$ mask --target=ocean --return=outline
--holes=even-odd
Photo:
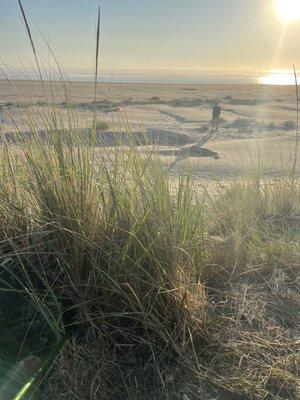
[[[255,71],[237,70],[211,70],[189,71],[117,71],[99,70],[98,82],[113,83],[127,83],[172,84],[205,84],[220,85],[227,84],[232,85],[255,84],[294,85],[294,77],[292,71],[282,70],[259,70]],[[21,80],[34,80],[38,79],[38,75],[36,71],[28,70],[18,70],[14,68],[2,68],[0,70],[0,79]],[[89,70],[73,70],[64,71],[64,78],[73,81],[78,81],[89,82],[94,81],[94,74]],[[44,80],[50,80],[54,81],[62,79],[57,73],[52,71],[50,75],[48,71],[42,73]]]
[[[194,71],[116,71],[102,70],[100,68],[98,79],[99,82],[116,83],[159,83],[182,84],[250,84],[257,83],[257,79],[260,75],[260,72],[238,71],[221,70],[215,71],[208,70]],[[34,80],[38,79],[37,71],[3,67],[0,70],[0,79],[21,80]],[[72,81],[94,81],[94,74],[88,70],[66,70],[64,73],[65,78]],[[60,80],[58,73],[52,71],[51,75],[47,72],[43,72],[43,79],[48,80]]]

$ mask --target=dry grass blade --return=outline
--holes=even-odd
[[[97,22],[96,41],[96,50],[95,69],[95,78],[94,85],[95,83],[94,93],[95,111],[94,109],[95,114],[94,117],[94,121],[96,121],[97,105],[97,85],[98,77],[99,59],[99,55],[100,35],[100,5],[98,8]]]
[[[292,173],[293,171],[293,176],[295,175],[297,164],[298,155],[299,139],[299,89],[297,75],[295,64],[293,67],[295,80],[296,94],[296,101],[297,113],[296,132],[296,137],[295,150],[294,157],[293,168]]]
[[[21,0],[18,0],[19,5],[24,23],[25,23],[26,30],[29,38],[32,50],[34,55],[35,61],[38,71],[39,76],[42,86],[45,97],[46,99],[46,94],[44,86],[44,82],[43,79],[39,62],[36,50],[31,32],[27,18],[22,4]]]

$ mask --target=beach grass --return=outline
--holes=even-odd
[[[298,398],[296,345],[298,336],[297,320],[299,249],[299,213],[300,185],[295,175],[287,174],[274,180],[265,180],[260,173],[262,161],[254,162],[243,178],[230,181],[222,188],[200,189],[194,177],[186,175],[168,176],[165,166],[155,151],[141,152],[130,139],[133,134],[128,130],[129,145],[110,148],[96,147],[91,134],[87,142],[84,133],[73,128],[75,116],[69,119],[70,126],[57,130],[54,118],[46,118],[47,133],[42,136],[33,128],[30,136],[16,135],[14,141],[1,143],[0,201],[2,254],[1,261],[6,278],[1,280],[3,290],[18,290],[25,300],[33,305],[39,318],[48,326],[52,344],[64,343],[52,361],[48,379],[42,384],[37,398],[51,398],[50,393],[64,393],[65,398],[72,398],[75,384],[81,398],[124,398],[175,398],[177,392],[184,391],[193,399],[193,391],[202,391],[210,399],[218,391],[243,395],[247,398]],[[97,388],[88,386],[91,379],[97,381]]]
[[[221,182],[214,181],[205,187],[191,174],[184,174],[182,170],[171,176],[155,149],[142,152],[137,148],[134,134],[124,117],[126,147],[120,143],[110,147],[98,146],[99,124],[97,117],[97,82],[100,16],[98,12],[93,125],[88,131],[81,128],[78,110],[72,104],[65,87],[67,119],[45,92],[44,107],[38,112],[44,128],[37,127],[25,107],[26,129],[13,119],[16,133],[12,136],[2,136],[0,150],[0,187],[1,293],[18,294],[33,310],[20,347],[25,347],[33,329],[40,331],[36,348],[46,339],[47,346],[38,353],[43,360],[38,379],[30,387],[26,381],[20,393],[39,399],[180,399],[299,399],[299,272],[300,186],[295,170],[297,150],[290,169],[273,179],[265,179],[263,173],[263,158],[252,159],[242,178]],[[40,65],[25,13],[19,1],[40,77],[42,93],[44,87]],[[189,107],[200,103],[181,100],[180,106]],[[19,387],[14,398],[20,398]],[[0,399],[5,398],[5,393],[0,391]]]

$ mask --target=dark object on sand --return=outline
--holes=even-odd
[[[189,157],[211,157],[216,160],[221,157],[215,152],[208,149],[201,147],[218,131],[220,120],[221,111],[221,107],[215,102],[212,112],[212,128],[208,135],[203,138],[197,142],[185,144],[178,149],[172,150],[163,150],[159,152],[162,155],[177,155],[176,159],[171,163],[168,169],[169,171],[179,162]]]
[[[173,150],[163,150],[159,152],[162,155],[177,155],[176,159],[171,163],[169,167],[169,171],[179,162],[189,157],[211,157],[216,160],[221,157],[216,152],[206,149],[202,147],[217,131],[217,129],[212,129],[206,136],[197,142],[187,144],[177,149]]]

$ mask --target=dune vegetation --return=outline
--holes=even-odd
[[[22,135],[22,128],[16,120],[14,138],[2,136],[0,150],[0,238],[1,244],[0,285],[2,336],[0,340],[1,349],[14,346],[14,359],[30,355],[38,358],[30,360],[40,368],[14,391],[12,387],[0,390],[0,399],[18,399],[123,399],[134,400],[157,399],[265,399],[290,400],[299,398],[299,328],[300,184],[296,172],[297,148],[289,169],[273,179],[265,179],[263,159],[254,159],[241,178],[201,185],[195,176],[179,171],[175,174],[168,174],[165,162],[152,147],[142,152],[136,145],[136,140],[124,118],[127,140],[126,145],[99,147],[96,140],[108,126],[98,122],[95,89],[95,116],[92,129],[82,131],[75,106],[68,107],[68,92],[66,96],[67,121],[48,97],[40,116],[44,126],[42,136],[28,114],[29,135]],[[19,336],[18,347],[10,338]],[[36,52],[27,26],[35,57]]]
[[[0,202],[1,224],[1,287],[6,295],[17,296],[30,304],[24,345],[34,337],[34,351],[46,360],[40,374],[37,398],[95,399],[100,398],[116,399],[175,398],[184,394],[190,398],[239,398],[296,399],[299,394],[298,368],[299,332],[299,245],[300,185],[293,171],[270,181],[262,178],[263,165],[247,170],[243,179],[233,180],[225,186],[215,182],[207,188],[197,186],[194,177],[186,175],[168,176],[162,161],[154,151],[140,153],[135,145],[100,148],[94,145],[92,135],[88,143],[72,124],[74,120],[70,114],[70,125],[56,131],[55,120],[59,116],[50,109],[44,120],[48,128],[46,136],[36,135],[33,126],[31,137],[20,136],[1,145]]]

